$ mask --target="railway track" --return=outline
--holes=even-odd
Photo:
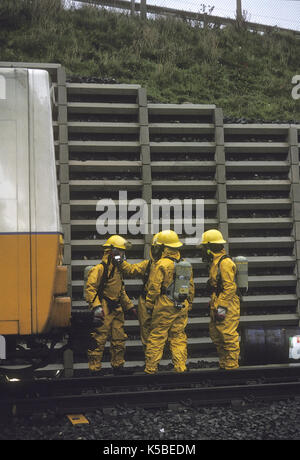
[[[82,294],[84,266],[99,263],[100,247],[107,237],[96,232],[96,222],[99,215],[95,208],[100,198],[113,200],[119,214],[123,199],[143,198],[150,210],[151,200],[192,200],[193,213],[189,224],[195,224],[196,199],[204,200],[204,230],[218,226],[228,241],[231,256],[246,255],[249,262],[249,290],[243,301],[240,332],[242,342],[244,330],[250,326],[260,328],[296,329],[299,325],[300,251],[300,189],[299,166],[300,125],[284,124],[242,124],[224,123],[222,109],[206,104],[156,104],[148,101],[146,91],[138,85],[67,83],[63,67],[54,66],[51,70],[56,92],[53,127],[54,131],[61,214],[65,240],[65,262],[69,268],[69,293],[72,297],[73,311],[87,308]],[[263,400],[299,398],[300,388],[299,365],[244,367],[229,373],[209,368],[193,370],[182,376],[167,371],[151,377],[135,371],[131,376],[77,377],[77,370],[87,367],[84,343],[79,340],[79,347],[74,349],[74,378],[56,378],[52,370],[48,375],[40,369],[38,378],[32,379],[31,370],[28,378],[17,382],[0,374],[0,400],[1,414],[19,414],[52,409],[69,413],[123,405],[135,407],[175,407],[179,405],[199,405],[232,404],[241,407]],[[195,277],[196,295],[187,328],[189,364],[197,366],[199,362],[216,364],[216,351],[208,335],[208,298],[204,290],[207,279],[206,268],[200,259],[193,244],[185,244],[183,256],[192,263]],[[126,366],[134,368],[137,361],[142,365],[144,356],[138,322],[126,318],[125,328],[128,335],[126,354]],[[134,244],[128,256],[130,262],[137,262],[147,257],[151,238],[151,218],[149,218],[149,235],[124,234]],[[125,279],[125,284],[129,295],[136,305],[142,281]],[[116,214],[114,234],[133,214],[132,210],[126,217]],[[104,356],[104,368],[110,367],[108,344]],[[282,359],[282,353],[275,352],[268,363]],[[163,362],[170,363],[170,355],[166,349]],[[282,340],[277,337],[274,349],[278,351]],[[172,213],[170,223],[171,228],[176,222]],[[183,228],[182,238],[188,236]]]
[[[183,375],[178,375],[168,372],[148,376],[140,373],[128,376],[114,377],[110,376],[94,377],[80,377],[69,379],[42,379],[14,382],[10,382],[3,377],[1,382],[2,394],[0,401],[1,412],[6,413],[23,414],[42,411],[49,409],[61,412],[84,412],[104,408],[112,408],[118,405],[151,408],[175,407],[180,404],[187,405],[193,404],[200,405],[208,405],[231,404],[242,407],[261,400],[291,399],[300,396],[300,365],[295,365],[245,367],[230,372],[215,370],[205,370],[193,371]]]

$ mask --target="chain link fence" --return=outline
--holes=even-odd
[[[247,22],[275,27],[300,31],[300,0],[207,0],[207,2],[200,0],[106,0],[81,0],[81,2],[70,0],[65,1],[75,4],[85,3],[96,4],[113,9],[115,8],[129,10],[134,14],[140,13],[146,17],[146,9],[151,17],[151,13],[164,14],[161,10],[161,13],[152,11],[150,7],[157,7],[168,10],[168,14],[172,14],[171,10],[178,10],[193,13],[235,20],[238,16],[237,11],[240,11],[243,18]]]
[[[241,7],[243,16],[246,21],[280,27],[295,30],[300,30],[300,0],[241,0]],[[205,13],[227,18],[236,18],[237,4],[237,0],[208,0],[207,2],[199,0],[147,0],[147,4],[169,8],[201,13]]]

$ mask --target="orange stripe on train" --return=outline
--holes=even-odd
[[[1,262],[0,269],[1,291],[0,326],[0,335],[18,334],[23,335],[47,333],[52,327],[68,327],[71,314],[71,301],[69,297],[65,297],[67,290],[67,267],[57,266],[61,261],[61,246],[58,234],[1,234],[0,239],[0,246]]]

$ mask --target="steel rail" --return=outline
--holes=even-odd
[[[230,371],[221,370],[216,368],[212,369],[203,369],[193,370],[187,373],[181,374],[168,371],[150,375],[139,372],[128,375],[112,376],[114,375],[86,376],[82,376],[70,378],[42,378],[12,379],[5,375],[0,373],[0,389],[10,394],[15,394],[27,392],[31,393],[60,392],[70,388],[73,392],[92,387],[93,388],[97,387],[104,389],[123,387],[133,387],[148,385],[170,387],[187,387],[191,385],[205,384],[210,383],[215,385],[236,383],[245,384],[249,381],[257,380],[261,381],[270,382],[294,380],[300,379],[300,364],[287,364],[285,365],[253,366],[246,366]]]
[[[60,412],[71,412],[75,413],[89,411],[107,407],[114,407],[121,404],[134,407],[152,407],[161,408],[168,407],[169,404],[185,404],[208,405],[232,403],[234,401],[248,401],[288,399],[300,396],[300,382],[287,382],[283,383],[270,383],[246,385],[236,385],[200,388],[159,389],[155,390],[133,391],[76,395],[69,395],[19,399],[7,398],[0,403],[2,413],[27,414],[34,411],[57,410]]]
[[[124,404],[132,406],[155,407],[165,407],[172,403],[177,404],[182,401],[206,405],[228,403],[238,400],[246,400],[291,398],[300,395],[300,365],[284,365],[282,366],[260,366],[253,368],[242,368],[230,372],[204,369],[183,375],[176,375],[170,372],[147,376],[143,374],[115,377],[110,376],[98,377],[89,377],[56,380],[50,379],[35,381],[2,383],[2,395],[0,399],[0,408],[3,413],[26,413],[56,408],[61,411],[84,411]],[[85,393],[92,387],[93,393]]]

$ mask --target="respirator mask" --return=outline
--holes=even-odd
[[[201,245],[200,248],[200,256],[203,262],[207,263],[211,263],[213,259],[213,254],[208,247],[208,245]]]
[[[112,248],[111,253],[111,258],[112,262],[114,265],[118,265],[122,264],[123,261],[126,260],[125,252],[123,250],[116,248]]]

